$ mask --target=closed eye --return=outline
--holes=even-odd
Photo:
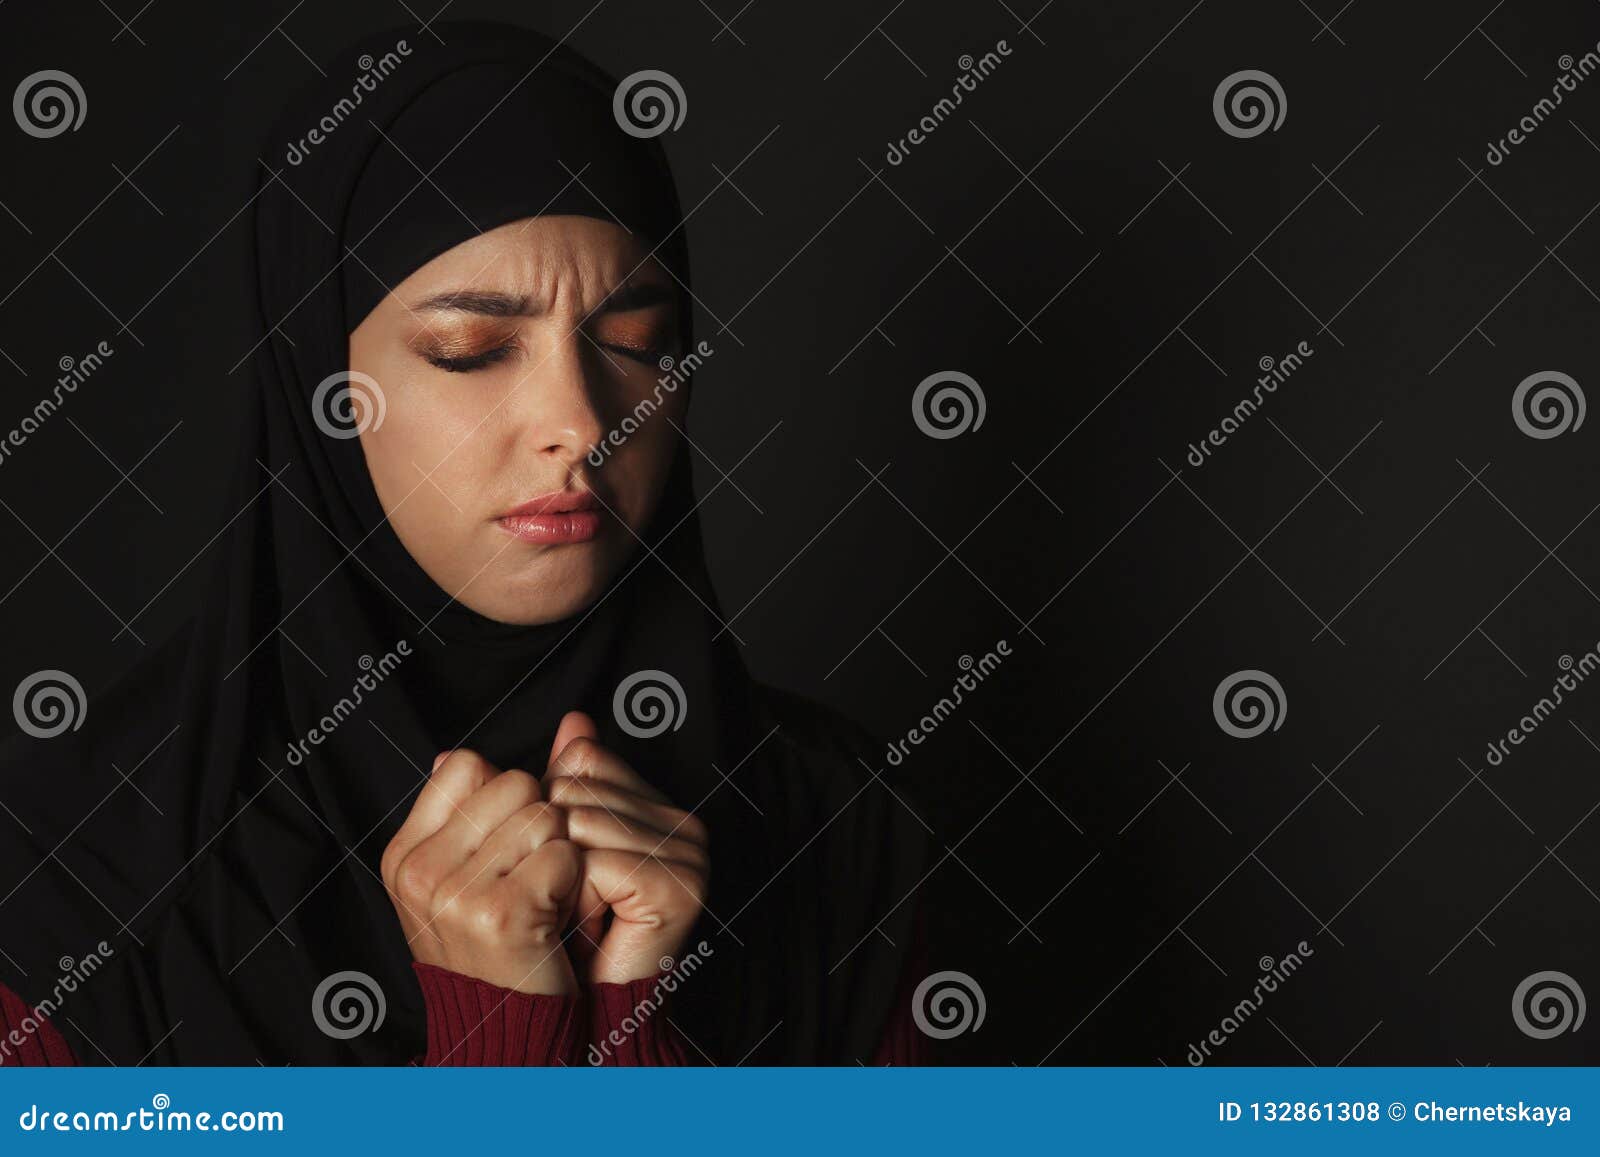
[[[459,373],[469,372],[487,367],[502,361],[516,349],[515,344],[506,344],[479,353],[462,356],[448,356],[423,353],[424,358],[432,365],[448,372]]]
[[[637,346],[618,343],[607,343],[602,347],[639,363],[657,367],[663,358],[669,355],[671,351],[663,347],[651,346]]]

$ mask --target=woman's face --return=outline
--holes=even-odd
[[[636,238],[615,224],[581,216],[553,216],[510,223],[462,243],[415,271],[383,300],[349,337],[349,369],[374,380],[382,395],[382,419],[365,423],[359,438],[380,503],[404,546],[438,586],[472,610],[503,623],[532,624],[558,621],[592,604],[631,553],[660,496],[674,453],[685,400],[678,388],[662,388],[661,358],[678,356],[678,293],[672,281]],[[610,436],[646,398],[658,407],[623,439]],[[604,442],[603,467],[591,465],[590,451]]]

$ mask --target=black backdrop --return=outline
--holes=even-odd
[[[1262,967],[1307,944],[1300,969],[1213,1051],[1218,1063],[1557,1063],[1598,1059],[1595,1025],[1537,1040],[1519,1028],[1512,993],[1537,972],[1600,996],[1600,683],[1578,687],[1496,767],[1485,752],[1600,641],[1600,418],[1536,439],[1513,416],[1517,384],[1543,371],[1600,382],[1600,79],[1576,79],[1600,37],[1600,8],[1580,0],[1514,5],[1255,0],[919,3],[456,2],[447,16],[510,16],[569,40],[617,75],[660,68],[682,84],[688,116],[666,141],[688,206],[701,329],[716,351],[697,378],[692,424],[702,490],[731,474],[702,510],[723,605],[757,674],[840,707],[887,737],[918,723],[973,658],[1007,640],[1012,653],[898,769],[906,800],[936,833],[936,866],[916,895],[930,917],[929,970],[960,970],[984,994],[985,1021],[950,1041],[948,1057],[981,1063],[1176,1063],[1253,992]],[[105,341],[114,352],[0,468],[0,687],[53,667],[102,689],[202,598],[194,565],[216,526],[247,342],[237,320],[257,136],[286,93],[354,33],[434,14],[389,0],[328,5],[9,1],[0,11],[4,93],[43,68],[71,73],[88,103],[80,128],[42,140],[0,123],[0,432],[17,428],[62,371]],[[985,398],[984,422],[951,439],[926,437],[912,417],[913,391],[941,370],[970,374]],[[1277,727],[1247,740],[1225,733],[1212,707],[1218,684],[1243,670],[1267,671],[1283,690]],[[1212,95],[1239,70],[1267,72],[1282,90],[1283,122],[1254,136],[1223,131]],[[1201,465],[1185,460],[1275,361],[1305,344],[1312,352]],[[1001,40],[1010,51],[898,165],[885,156]],[[1535,127],[1491,165],[1485,151],[1526,118]]]

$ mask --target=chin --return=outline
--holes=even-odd
[[[534,626],[557,622],[579,615],[601,597],[609,580],[611,568],[602,566],[596,552],[585,552],[592,557],[573,561],[571,565],[536,566],[528,568],[513,581],[496,584],[497,590],[477,589],[470,600],[462,599],[473,611],[500,622],[520,626]]]

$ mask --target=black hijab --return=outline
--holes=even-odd
[[[384,519],[351,424],[362,415],[337,404],[349,333],[389,289],[429,259],[481,231],[537,214],[582,214],[615,221],[642,238],[687,293],[689,273],[682,218],[665,157],[655,141],[623,130],[613,103],[618,84],[570,50],[520,28],[460,23],[377,35],[343,53],[320,85],[287,111],[267,148],[254,206],[255,333],[244,440],[202,604],[191,623],[75,716],[75,730],[36,726],[0,747],[0,793],[22,831],[0,840],[0,980],[49,1014],[83,1063],[280,1064],[402,1063],[423,1051],[424,1018],[405,940],[376,873],[380,852],[404,818],[438,750],[470,745],[500,766],[542,769],[560,715],[576,707],[597,719],[603,741],[712,830],[713,887],[695,941],[707,942],[698,970],[679,987],[672,1016],[696,1049],[715,1061],[843,1063],[868,1058],[891,1009],[920,871],[919,829],[863,761],[871,752],[838,721],[752,685],[730,641],[705,569],[687,460],[681,450],[643,548],[596,603],[567,622],[527,629],[492,622],[453,602],[413,561]],[[679,726],[642,739],[618,727],[613,695],[640,671],[665,672],[683,689]],[[345,972],[382,995],[383,1023],[347,1037],[333,1008]]]

